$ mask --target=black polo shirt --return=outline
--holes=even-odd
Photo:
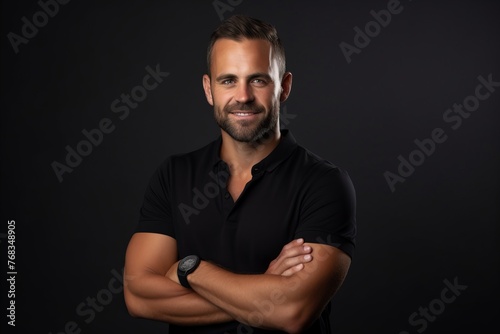
[[[171,156],[164,161],[154,174],[146,191],[140,214],[140,220],[136,231],[166,234],[176,239],[179,259],[194,253],[205,260],[213,262],[233,272],[247,274],[264,273],[271,261],[277,257],[284,245],[296,238],[304,238],[305,242],[328,244],[337,247],[352,257],[355,244],[356,225],[355,220],[355,192],[347,172],[298,145],[289,130],[282,130],[280,143],[269,155],[252,167],[252,178],[246,185],[238,199],[234,202],[226,187],[230,175],[227,164],[220,159],[221,137],[204,147],[191,153]],[[248,333],[237,322],[229,324],[191,328],[171,326],[170,333],[212,333],[237,332]],[[329,328],[329,306],[311,329],[310,333],[330,333],[321,327]],[[269,333],[252,327],[252,333]]]

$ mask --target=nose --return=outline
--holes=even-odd
[[[242,82],[237,86],[234,98],[239,103],[245,104],[246,103],[252,102],[254,99],[253,93],[251,85],[245,82]]]

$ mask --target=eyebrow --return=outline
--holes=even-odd
[[[266,73],[262,72],[259,72],[248,75],[246,78],[247,80],[251,80],[257,78],[264,78],[268,80],[272,81],[272,79],[270,75]],[[233,74],[228,73],[226,74],[222,74],[215,78],[216,81],[219,82],[224,80],[237,78],[237,76]]]

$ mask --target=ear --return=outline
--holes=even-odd
[[[285,102],[290,94],[292,85],[292,73],[290,72],[286,72],[283,76],[283,78],[281,82],[281,87],[280,102]]]
[[[206,74],[204,75],[203,76],[203,87],[207,101],[212,107],[214,105],[213,101],[213,97],[212,95],[210,77]]]

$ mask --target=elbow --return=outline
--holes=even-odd
[[[142,318],[139,315],[139,314],[135,308],[130,304],[127,303],[126,306],[128,313],[131,317],[136,318]]]
[[[134,297],[132,293],[126,289],[124,289],[124,297],[125,305],[130,316],[134,318],[141,318],[142,316],[141,314],[139,305],[138,300],[136,297]]]
[[[131,317],[136,318],[141,318],[138,314],[129,307],[127,306],[128,313]]]
[[[295,305],[288,308],[285,315],[282,317],[283,329],[284,331],[291,334],[302,333],[317,319],[319,315],[315,312],[311,313],[309,307],[302,305]]]
[[[304,319],[293,318],[295,319],[290,319],[286,325],[285,324],[284,330],[286,333],[293,334],[298,334],[302,333],[309,327],[312,322]]]

